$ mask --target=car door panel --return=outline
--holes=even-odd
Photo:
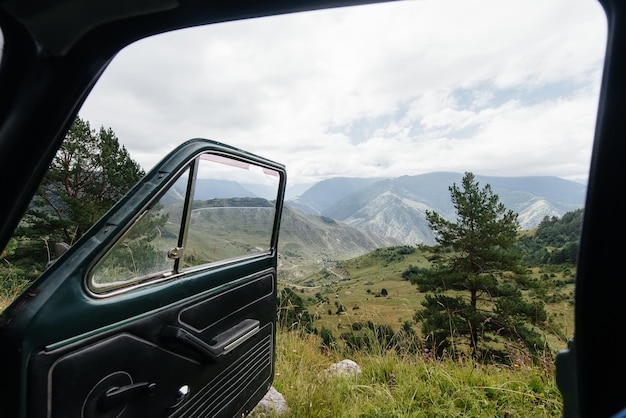
[[[30,369],[30,398],[42,411],[31,411],[34,416],[50,416],[54,417],[81,416],[105,417],[116,411],[118,416],[163,416],[163,411],[171,412],[172,416],[221,416],[219,410],[232,411],[232,405],[224,405],[229,400],[226,395],[238,392],[254,394],[254,389],[270,387],[273,370],[273,319],[271,315],[275,307],[275,271],[267,271],[260,274],[233,281],[233,285],[218,292],[205,295],[162,309],[159,313],[134,320],[124,325],[55,349],[43,350],[32,357]],[[210,347],[214,338],[247,321],[256,324],[256,332],[236,346],[213,357],[205,355],[174,337],[167,331],[172,328],[182,330]],[[110,406],[104,407],[106,393],[113,388],[121,388],[146,383],[145,391],[138,387],[134,392],[109,401]],[[180,389],[188,387],[187,401],[174,409]],[[267,324],[259,328],[260,323]]]
[[[73,247],[28,289],[4,314],[0,332],[9,346],[0,349],[16,361],[13,371],[20,393],[19,416],[38,417],[163,417],[214,417],[243,416],[252,409],[270,387],[274,372],[276,301],[277,238],[285,179],[282,166],[252,155],[205,139],[187,142],[167,158],[88,233],[84,240]],[[233,166],[256,164],[280,178],[274,199],[240,198],[231,206],[230,198],[199,198],[195,174],[185,179],[187,191],[197,193],[186,204],[170,203],[167,222],[159,221],[159,234],[176,237],[176,251],[168,252],[168,264],[176,266],[172,272],[154,274],[134,280],[115,282],[100,295],[89,287],[90,274],[114,247],[125,240],[129,230],[137,224],[137,214],[155,205],[155,197],[176,186],[175,180],[198,155]],[[201,255],[204,243],[218,239],[220,244],[238,248],[219,259]],[[186,262],[182,255],[188,228],[203,232],[193,241],[195,255]],[[212,233],[226,220],[224,213],[235,209],[240,229],[227,224],[229,231]],[[195,216],[204,218],[191,223],[194,205],[201,206]],[[257,229],[269,242],[261,249]],[[253,244],[225,243],[228,238],[234,241],[250,240]],[[152,242],[173,243],[156,236]],[[261,201],[260,208],[246,206]],[[162,197],[155,207],[164,207]],[[242,213],[248,218],[248,223],[241,219]],[[221,253],[218,247],[211,253]]]

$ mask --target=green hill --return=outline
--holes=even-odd
[[[307,311],[315,317],[314,326],[318,331],[325,328],[331,331],[335,337],[351,330],[370,321],[376,324],[387,324],[397,331],[407,321],[419,332],[419,325],[412,323],[416,309],[420,308],[424,295],[418,292],[417,287],[402,277],[402,273],[411,266],[428,267],[429,246],[412,247],[398,246],[377,249],[369,253],[338,263],[330,262],[317,272],[302,277],[291,282],[281,281],[279,287],[290,287],[300,295]],[[553,350],[566,348],[568,339],[573,335],[574,320],[573,309],[574,286],[573,279],[573,267],[566,265],[533,267],[531,275],[545,283],[545,294],[532,296],[542,298],[548,311],[553,332],[544,336]]]

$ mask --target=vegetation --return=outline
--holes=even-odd
[[[345,358],[342,353],[334,351],[320,351],[321,336],[297,332],[286,332],[279,330],[277,334],[275,387],[285,398],[289,408],[288,417],[387,417],[391,418],[422,417],[507,417],[514,418],[562,416],[562,399],[555,382],[552,363],[533,365],[523,351],[510,352],[519,359],[513,366],[489,365],[478,363],[468,358],[455,360],[449,357],[436,358],[429,350],[412,353],[378,350],[367,352],[355,352],[349,357],[361,366],[362,373],[350,377],[334,376],[326,372],[330,365]]]
[[[554,376],[554,348],[564,348],[573,330],[573,283],[568,281],[574,269],[570,265],[534,268],[528,274],[542,284],[543,291],[537,289],[535,294],[545,300],[550,330],[545,336],[552,343],[543,350],[533,353],[516,340],[502,345],[507,360],[502,363],[492,363],[470,357],[453,357],[449,352],[438,355],[431,341],[414,328],[411,313],[424,297],[408,279],[407,269],[415,272],[429,269],[434,247],[418,246],[408,253],[401,247],[382,248],[329,268],[337,273],[301,278],[308,286],[292,286],[287,294],[295,295],[293,304],[310,313],[315,323],[306,322],[301,328],[296,320],[290,327],[279,327],[277,333],[275,387],[285,398],[290,410],[286,417],[429,417],[440,416],[505,417],[561,417],[563,404]],[[352,377],[332,376],[326,372],[330,364],[349,358],[361,366],[362,373]],[[376,296],[383,288],[388,291],[387,297]],[[346,309],[337,313],[336,306],[342,306]]]
[[[556,217],[545,217],[533,233],[525,234],[520,237],[519,246],[524,255],[523,260],[526,264],[535,266],[549,264],[565,264],[563,263],[575,264],[577,260],[583,215],[583,210],[581,209],[564,214],[560,219]]]
[[[528,290],[533,284],[521,263],[521,255],[515,246],[518,228],[517,214],[505,208],[488,184],[480,188],[472,173],[466,173],[462,180],[462,189],[455,184],[449,188],[457,216],[457,222],[452,222],[433,212],[426,212],[428,223],[435,234],[438,245],[431,259],[432,267],[409,274],[409,279],[416,284],[420,292],[429,292],[422,303],[423,309],[416,311],[415,320],[422,325],[422,333],[430,337],[438,354],[450,349],[454,355],[467,355],[502,362],[506,359],[505,344],[519,341],[533,352],[544,349],[545,343],[536,329],[545,327],[547,316],[542,300],[525,298],[521,290]],[[455,290],[454,296],[447,294]]]
[[[17,271],[8,260],[14,253],[17,246],[17,240],[12,238],[4,250],[0,254],[0,312],[20,293],[25,289],[29,282],[26,278]]]
[[[89,123],[77,118],[69,130],[61,147],[55,156],[24,219],[24,223],[19,231],[24,235],[35,236],[44,236],[66,242],[71,245],[126,193],[144,174],[139,165],[132,160],[124,147],[120,146],[117,138],[112,130],[102,128],[97,132],[90,128]]]
[[[318,332],[313,327],[314,318],[306,309],[305,303],[301,297],[291,288],[283,288],[280,292],[277,299],[277,317],[278,326],[284,330],[304,330],[308,332]]]
[[[3,251],[0,268],[0,299],[11,300],[15,293],[42,273],[49,262],[59,255],[55,249],[72,244],[124,195],[144,174],[137,162],[133,161],[112,130],[102,128],[98,131],[92,129],[87,121],[76,118],[61,147],[55,156],[26,213],[16,230],[9,246]]]
[[[299,297],[303,306],[316,314],[314,332],[278,330],[276,374],[274,385],[284,396],[290,408],[288,416],[327,417],[422,417],[443,416],[504,417],[562,417],[562,398],[555,381],[553,359],[557,349],[564,348],[573,331],[573,294],[575,266],[569,263],[525,267],[526,280],[534,282],[533,290],[523,292],[545,303],[547,315],[545,337],[549,344],[532,353],[521,341],[510,341],[501,345],[502,363],[495,363],[463,356],[453,357],[450,352],[438,352],[432,341],[413,329],[413,322],[405,320],[426,296],[416,291],[409,279],[430,270],[433,256],[440,256],[441,250],[435,247],[418,246],[409,252],[400,247],[382,248],[339,264],[330,269],[338,274],[302,278],[312,287],[300,287]],[[332,376],[325,372],[329,365],[348,357],[361,365],[363,373],[349,378]],[[560,220],[544,223],[517,248],[523,257],[527,254],[524,249],[533,247],[545,234],[544,228],[559,228]],[[327,306],[353,306],[338,314],[323,314]],[[380,297],[379,289],[388,290],[388,297]],[[566,223],[572,215],[567,214],[563,218]],[[321,325],[319,335],[315,330]]]

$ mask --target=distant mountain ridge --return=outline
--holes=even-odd
[[[325,216],[305,214],[299,210],[285,205],[281,220],[279,244],[279,267],[282,275],[290,280],[308,275],[323,268],[326,262],[333,262],[352,258],[369,252],[379,248],[400,245],[400,242],[392,238],[382,237],[375,233],[360,230],[343,222],[339,222]]]
[[[305,191],[303,194],[295,198],[286,200],[290,206],[297,209],[306,214],[321,215],[324,210],[332,206],[339,200],[384,179],[381,178],[359,178],[337,177],[316,183]]]
[[[425,211],[434,211],[451,220],[455,218],[455,211],[451,201],[449,189],[453,184],[461,186],[463,173],[436,172],[426,174],[393,178],[335,178],[321,181],[296,198],[287,200],[286,204],[308,214],[328,217],[345,223],[362,231],[410,245],[422,243],[434,244],[434,237],[425,218]],[[547,216],[561,217],[564,213],[585,207],[586,185],[551,176],[505,177],[474,175],[481,188],[488,184],[507,208],[516,212],[522,229],[533,229]]]

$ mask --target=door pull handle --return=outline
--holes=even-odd
[[[182,345],[187,347],[202,355],[218,362],[226,354],[258,333],[260,328],[258,320],[250,319],[245,319],[236,325],[217,335],[208,343],[182,328],[170,325],[164,327],[161,336],[166,339],[175,341]]]

